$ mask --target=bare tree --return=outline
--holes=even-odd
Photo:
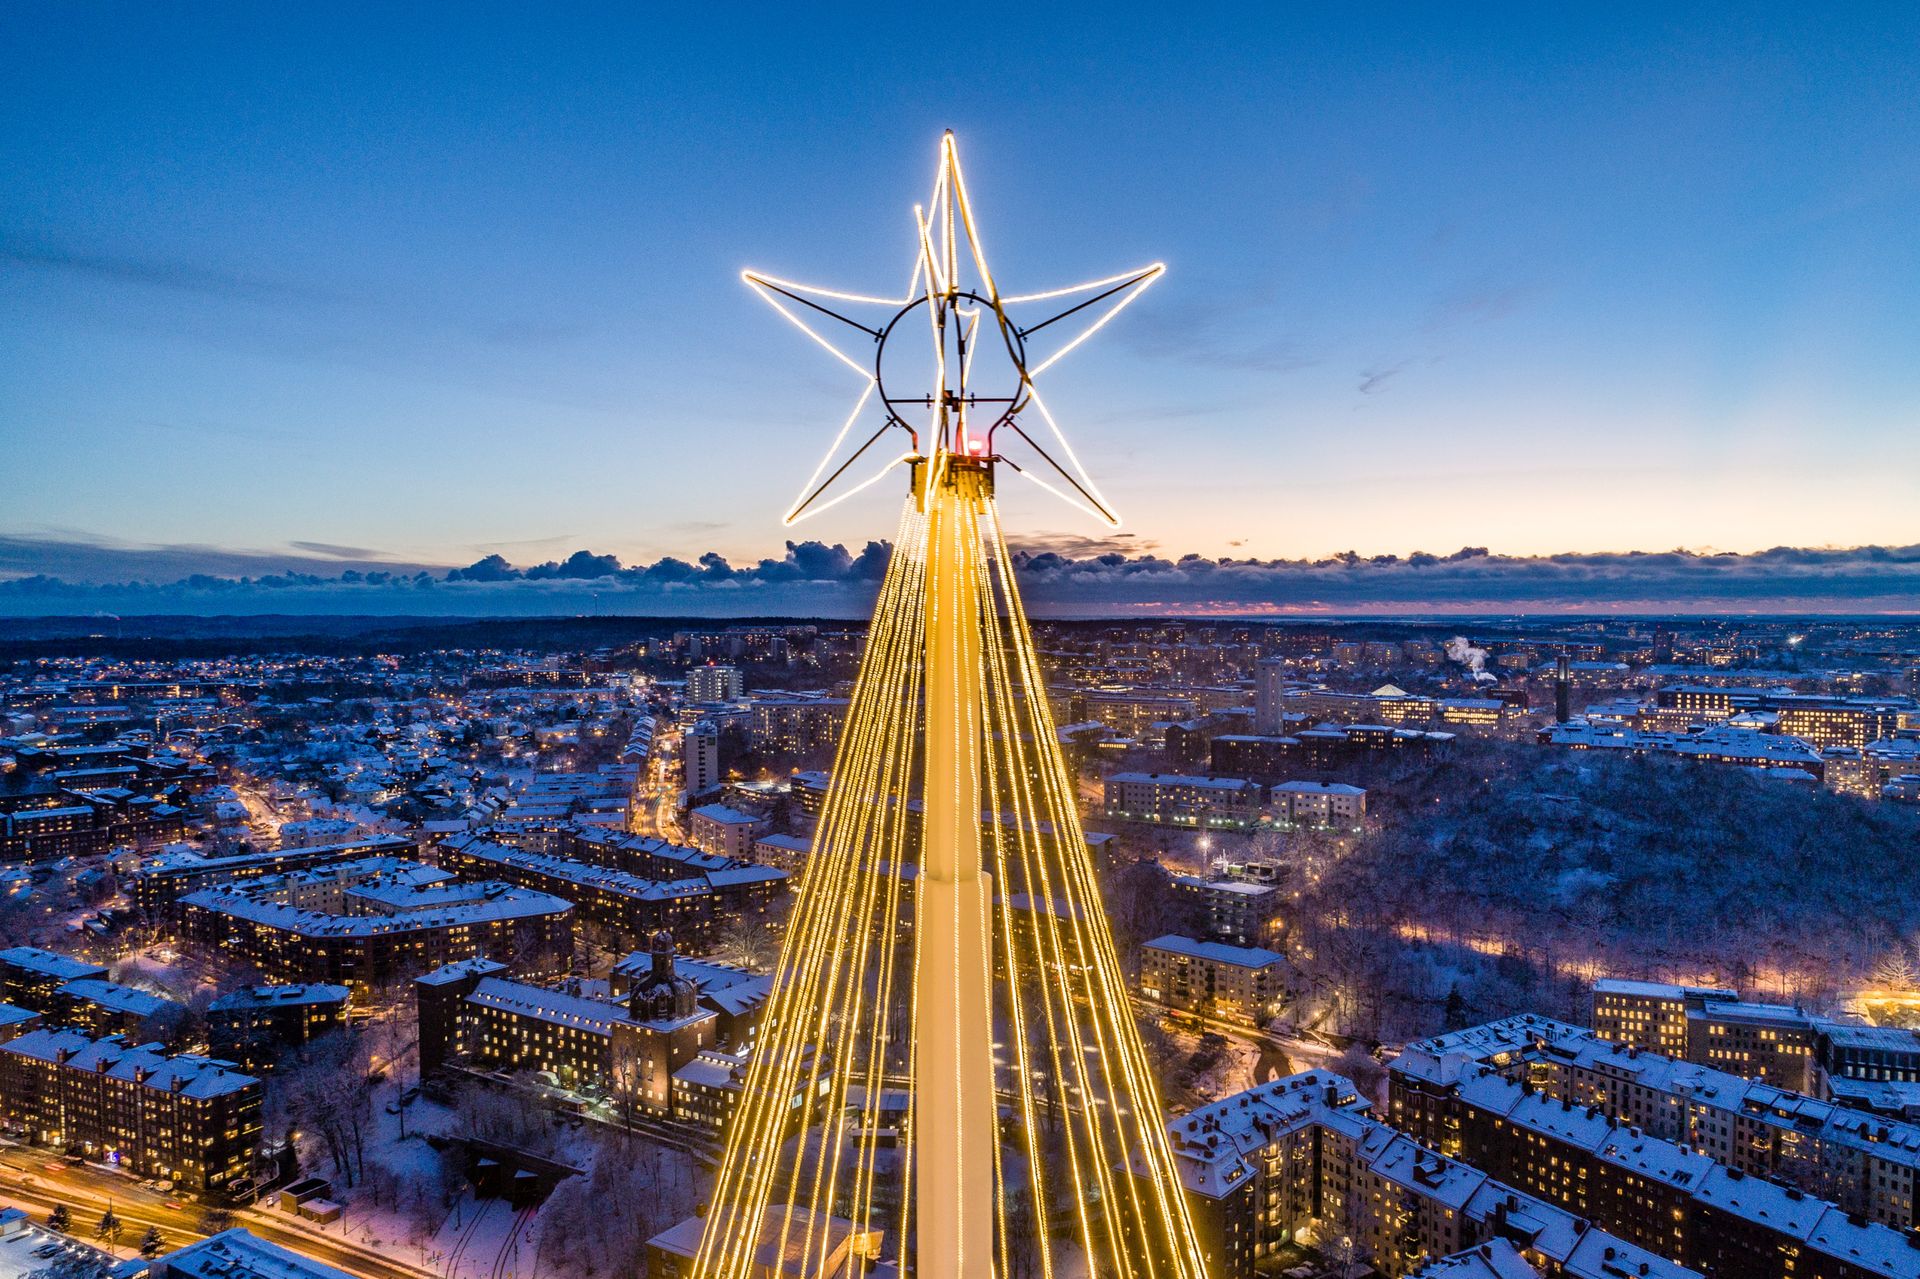
[[[368,1085],[368,1059],[363,1041],[351,1031],[339,1030],[312,1042],[305,1062],[272,1078],[270,1110],[290,1125],[320,1140],[327,1152],[334,1171],[350,1188],[365,1171],[365,1138],[373,1118],[371,1090]]]

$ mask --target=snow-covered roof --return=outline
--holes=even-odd
[[[571,902],[553,895],[488,881],[483,899],[445,907],[384,915],[335,915],[264,900],[240,890],[243,886],[199,891],[181,899],[181,906],[208,910],[308,937],[366,937],[565,913],[574,909]]]
[[[764,819],[725,804],[708,804],[693,809],[691,816],[725,825],[759,825]]]
[[[1201,941],[1175,934],[1168,934],[1147,942],[1144,948],[1204,961],[1251,969],[1265,968],[1284,961],[1284,955],[1262,948],[1235,946],[1217,942]]]
[[[1138,772],[1118,772],[1108,776],[1107,781],[1112,783],[1133,784],[1147,784],[1184,787],[1207,790],[1238,792],[1259,788],[1257,783],[1244,779],[1236,778]]]
[[[154,993],[96,978],[77,978],[58,987],[56,994],[90,1003],[113,1012],[144,1018],[153,1016],[177,1006],[173,1001]]]
[[[168,1057],[153,1046],[130,1047],[117,1035],[96,1040],[75,1029],[49,1029],[32,1030],[0,1046],[0,1051],[66,1066],[76,1071],[98,1073],[137,1083],[160,1092],[170,1092],[201,1099],[230,1094],[258,1087],[258,1081],[211,1059],[184,1054]]]
[[[242,1227],[236,1227],[163,1255],[153,1263],[153,1279],[340,1279],[357,1279],[354,1275],[257,1237]]]
[[[467,997],[469,1004],[495,1008],[514,1014],[599,1035],[611,1036],[614,1024],[630,1023],[627,1009],[620,1004],[577,996],[489,976],[482,979]]]
[[[64,981],[103,975],[107,970],[102,966],[31,946],[17,946],[0,951],[0,964]]]
[[[260,985],[241,988],[214,1000],[209,1007],[212,1011],[318,1004],[345,1003],[352,995],[347,986],[319,983],[283,985]]]
[[[1367,793],[1364,788],[1345,783],[1293,780],[1276,784],[1270,789],[1277,793],[1338,795],[1345,796],[1362,796]]]
[[[417,985],[439,986],[454,983],[477,974],[483,976],[507,971],[507,965],[484,957],[475,957],[447,964],[415,979]]]
[[[1439,1258],[1414,1273],[1412,1279],[1539,1279],[1539,1274],[1506,1240],[1497,1238],[1464,1251]]]

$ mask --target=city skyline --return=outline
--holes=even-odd
[[[496,555],[523,569],[586,551],[632,566],[717,555],[749,571],[687,575],[685,610],[743,611],[728,597],[809,561],[787,536],[860,550],[886,529],[886,497],[846,503],[789,536],[776,518],[845,404],[831,375],[803,367],[735,275],[770,247],[803,279],[845,262],[847,288],[892,278],[907,250],[893,177],[950,124],[970,138],[975,184],[999,211],[996,255],[1025,278],[1065,281],[1164,256],[1168,279],[1058,375],[1091,471],[1129,521],[1116,535],[1044,504],[1008,504],[1026,550],[1072,557],[1079,586],[1036,608],[1245,612],[1579,605],[1897,610],[1913,570],[1915,364],[1920,248],[1907,217],[1920,119],[1895,70],[1920,36],[1909,14],[1857,11],[1816,28],[1779,10],[1709,33],[1645,15],[1618,28],[1535,14],[1473,24],[1201,16],[1176,32],[1124,15],[1095,29],[1057,20],[932,95],[900,56],[922,33],[907,19],[773,18],[734,30],[589,14],[533,31],[486,13],[453,30],[400,17],[371,42],[368,13],[263,21],[235,13],[185,30],[137,9],[11,18],[0,252],[10,283],[0,406],[16,440],[0,575],[87,584],[458,569]],[[14,582],[3,611],[210,611],[395,611],[359,591],[36,591]],[[1484,549],[1474,590],[1360,577],[1332,559]],[[1236,589],[1121,590],[1100,554],[1176,560],[1238,560]],[[421,612],[485,610],[470,588],[415,602]],[[531,611],[536,592],[493,584],[502,612]],[[1776,548],[1887,547],[1889,552],[1751,555]],[[776,590],[757,590],[749,611],[793,611]],[[562,612],[609,606],[547,587]],[[1652,568],[1636,596],[1605,584]]]

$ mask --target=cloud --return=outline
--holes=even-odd
[[[79,250],[32,239],[14,232],[0,234],[0,262],[111,283],[128,284],[235,301],[254,302],[314,302],[335,300],[307,286],[245,275],[196,262],[120,253]]]
[[[1115,553],[1124,555],[1148,553],[1158,549],[1159,542],[1130,533],[1116,533],[1095,538],[1077,534],[1043,532],[1023,535],[1013,541],[1015,551],[1035,554],[1051,553],[1072,558],[1091,558]]]
[[[1410,361],[1402,360],[1392,365],[1384,368],[1364,370],[1360,373],[1360,380],[1356,389],[1362,394],[1374,394],[1389,380],[1396,376],[1406,368]]]
[[[1035,614],[1056,616],[1400,614],[1538,612],[1581,614],[1619,612],[1913,613],[1920,598],[1920,547],[1774,548],[1749,554],[1692,551],[1575,553],[1517,558],[1470,546],[1449,553],[1363,556],[1350,551],[1315,560],[1162,557],[1149,542],[1042,535],[1014,553],[1019,582]],[[190,547],[105,548],[85,542],[0,536],[0,590],[0,614],[331,613],[535,616],[583,612],[671,615],[863,616],[891,555],[886,542],[869,542],[856,553],[837,543],[788,542],[782,554],[736,566],[717,553],[631,565],[586,549],[522,569],[497,553],[456,569],[387,564],[346,566],[342,561]],[[174,569],[122,577],[78,578],[74,565]]]
[[[313,541],[292,541],[287,544],[298,550],[323,558],[341,560],[384,560],[388,558],[386,553],[369,548],[355,547]]]
[[[60,530],[48,535],[0,534],[0,577],[42,575],[89,583],[128,582],[162,582],[193,575],[240,579],[319,570],[337,573],[348,568],[366,571],[415,572],[430,566],[392,562],[376,551],[316,542],[294,542],[292,551],[228,548],[189,543],[128,543],[82,531]]]

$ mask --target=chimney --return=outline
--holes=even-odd
[[[1557,723],[1566,724],[1570,718],[1570,661],[1568,656],[1563,650],[1556,659],[1554,688],[1555,696],[1555,718]]]

